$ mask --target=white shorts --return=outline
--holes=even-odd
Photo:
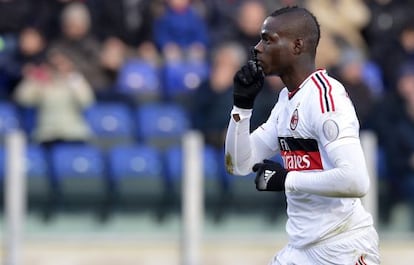
[[[275,255],[269,265],[352,265],[376,265],[380,264],[379,245],[379,241],[377,231],[372,227],[367,227],[354,232],[346,236],[336,240],[334,238],[328,242],[319,243],[306,248],[296,248],[290,245],[288,245]]]

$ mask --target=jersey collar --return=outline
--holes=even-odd
[[[327,71],[324,69],[317,69],[317,70],[310,74],[297,88],[290,92],[288,92],[288,98],[289,100],[293,98],[293,96],[297,94],[297,93],[307,82],[312,76],[318,72]]]

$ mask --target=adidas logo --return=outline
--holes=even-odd
[[[277,172],[270,170],[265,170],[264,174],[264,178],[267,184],[268,180]]]

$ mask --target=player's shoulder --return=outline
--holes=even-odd
[[[312,74],[307,82],[308,89],[311,94],[314,101],[314,106],[318,108],[320,112],[324,113],[333,112],[337,111],[339,106],[341,106],[345,103],[348,104],[349,98],[345,89],[342,83],[333,77],[328,74],[327,71],[322,69],[317,71]]]
[[[280,100],[288,98],[288,96],[289,92],[287,87],[285,87],[281,89],[279,93],[279,98]]]
[[[323,69],[322,69],[315,72],[309,77],[306,85],[310,87],[311,87],[311,91],[317,95],[322,94],[322,96],[339,95],[345,93],[345,89],[342,83],[333,77],[329,75],[327,71]]]

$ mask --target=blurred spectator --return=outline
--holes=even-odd
[[[10,1],[0,0],[0,98],[7,99],[15,82],[16,78],[17,66],[14,61],[16,53],[18,50],[18,32],[23,29],[26,22],[26,18],[30,11],[30,1],[26,0],[8,0]]]
[[[90,134],[90,130],[83,117],[83,110],[94,102],[94,96],[91,87],[80,72],[77,71],[74,64],[64,52],[55,49],[49,52],[46,63],[38,66],[27,66],[24,77],[16,89],[15,100],[24,107],[35,107],[37,120],[33,136],[34,140],[42,144],[48,148],[57,143],[64,142],[83,142],[89,140]]]
[[[387,49],[383,52],[378,60],[379,64],[384,72],[385,82],[387,86],[391,88],[396,86],[397,79],[399,74],[398,72],[403,63],[408,60],[414,64],[414,20],[410,20],[405,23],[401,29],[399,33],[397,41],[391,42]]]
[[[341,48],[335,40],[334,36],[330,33],[325,31],[321,33],[321,37],[320,42],[317,49],[316,60],[316,64],[318,68],[321,68],[329,70],[335,67],[339,62],[341,55]]]
[[[125,60],[129,57],[130,53],[129,48],[119,39],[114,37],[110,37],[103,43],[101,52],[100,53],[100,62],[109,84],[114,84],[118,75],[119,70],[123,64]]]
[[[167,60],[168,61],[174,61],[188,58],[198,60],[204,60],[209,39],[208,38],[207,24],[203,19],[193,8],[191,4],[191,0],[166,0],[164,12],[155,20],[153,28],[154,30],[154,39],[157,46]]]
[[[45,54],[47,46],[47,42],[44,37],[42,33],[36,28],[30,27],[26,27],[20,32],[19,39],[19,52],[18,56],[19,56],[18,60],[21,64],[23,68],[29,64],[33,64],[36,65],[44,61],[45,57]]]
[[[0,35],[7,34],[17,34],[26,24],[28,15],[32,12],[30,0],[0,0]]]
[[[54,40],[60,36],[60,25],[59,20],[62,10],[70,3],[79,0],[41,0],[31,1],[29,0],[30,6],[29,5],[30,11],[25,17],[25,26],[30,27],[37,28],[43,34],[44,38],[48,41]]]
[[[223,147],[225,134],[228,123],[228,114],[232,108],[233,100],[232,95],[233,77],[235,73],[246,60],[247,58],[243,47],[238,44],[229,42],[221,44],[214,49],[212,53],[212,63],[210,79],[202,83],[193,98],[192,105],[193,124],[195,128],[201,130],[204,135],[206,143],[213,145],[221,150]]]
[[[275,10],[279,9],[286,6],[292,6],[296,5],[299,6],[303,6],[303,5],[306,0],[263,0],[268,10],[271,12]]]
[[[206,20],[208,24],[209,33],[211,40],[212,46],[214,46],[225,40],[233,40],[237,41],[237,37],[235,34],[240,35],[243,39],[246,35],[251,37],[253,40],[244,44],[248,48],[259,39],[260,33],[260,27],[265,17],[263,15],[263,8],[266,10],[265,15],[272,11],[288,5],[301,5],[305,0],[210,0],[208,1],[204,1],[207,12],[206,13]],[[253,4],[245,2],[258,2]],[[247,27],[246,31],[243,34],[243,30]],[[258,31],[253,31],[256,26]],[[246,15],[250,12],[252,12],[250,15]],[[244,18],[240,18],[242,14]]]
[[[285,87],[285,86],[279,76],[269,76],[265,78],[265,82],[262,90],[260,91],[255,100],[255,106],[253,114],[252,113],[250,128],[251,132],[265,122],[266,122],[273,108],[277,101],[280,90]]]
[[[35,65],[43,62],[46,48],[46,41],[43,36],[43,35],[38,29],[31,27],[26,27],[18,35],[15,43],[7,43],[11,40],[7,40],[4,49],[8,49],[9,51],[0,52],[0,77],[1,97],[8,99],[13,92],[13,90],[22,77],[22,69],[27,65],[31,64]]]
[[[367,65],[367,62],[360,51],[353,49],[350,49],[343,51],[341,60],[333,72],[336,76],[343,84],[348,94],[354,105],[360,124],[361,128],[364,128],[366,122],[369,114],[371,113],[373,106],[379,96],[376,95],[375,88],[371,88],[364,73],[364,69]]]
[[[234,40],[241,44],[245,48],[246,52],[250,52],[251,48],[256,45],[260,38],[261,26],[266,17],[268,13],[266,7],[262,1],[248,0],[241,4],[237,12],[236,23],[237,21],[237,28],[235,33]]]
[[[154,21],[154,17],[161,5],[161,0],[154,1],[146,0],[123,0],[119,1],[105,0],[88,0],[91,7],[92,15],[95,20],[94,31],[102,41],[104,49],[101,56],[103,60],[104,68],[108,70],[108,60],[105,60],[106,52],[110,52],[112,60],[115,52],[119,54],[127,54],[130,50],[134,51],[133,54],[128,54],[128,56],[138,57],[152,63],[158,64],[159,58],[157,50],[153,41],[152,28]],[[110,66],[111,70],[110,73],[111,81],[113,81],[113,70],[120,69]]]
[[[363,1],[357,0],[308,0],[306,4],[310,11],[317,17],[321,27],[322,35],[326,33],[333,35],[335,39],[341,47],[346,47],[348,46],[359,49],[365,52],[367,49],[366,43],[361,33],[361,29],[365,27],[370,19],[370,11]]]
[[[245,0],[211,0],[209,1],[205,1],[206,12],[205,19],[207,23],[211,42],[211,46],[215,46],[226,40],[232,39],[237,27],[236,22],[236,18],[237,10],[241,2]]]
[[[61,17],[61,26],[62,34],[60,38],[51,43],[51,47],[61,50],[65,50],[68,56],[75,64],[77,69],[86,77],[88,81],[96,91],[105,90],[110,86],[109,82],[103,71],[100,60],[100,52],[101,46],[97,39],[90,32],[91,20],[89,12],[85,5],[80,2],[75,2],[67,5],[62,12]]]
[[[157,1],[143,0],[120,0],[116,1],[110,0],[96,0],[94,1],[88,1],[92,4],[91,11],[92,15],[95,17],[96,23],[94,30],[99,38],[103,40],[110,38],[117,38],[127,45],[137,47],[143,43],[152,40],[152,27],[154,11],[152,9],[152,3]]]
[[[386,171],[380,180],[380,200],[379,204],[382,208],[380,212],[381,221],[387,224],[390,220],[392,210],[396,203],[403,202],[408,202],[411,208],[412,215],[414,212],[414,197],[412,191],[414,188],[414,125],[414,63],[403,64],[400,68],[395,88],[377,105],[370,120],[370,126],[377,134],[379,143],[385,154]],[[411,218],[412,222],[412,227],[414,230],[414,218]]]
[[[371,18],[369,22],[363,30],[363,35],[369,47],[369,52],[373,60],[377,61],[381,59],[391,43],[395,43],[395,40],[398,39],[399,31],[409,18],[410,20],[414,11],[414,7],[410,0],[364,0],[370,10]]]

